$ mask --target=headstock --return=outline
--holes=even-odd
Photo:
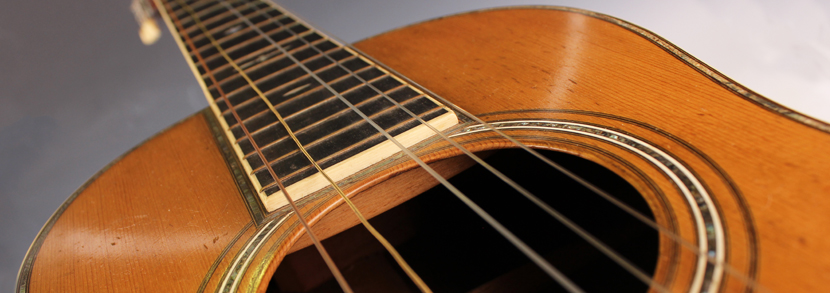
[[[143,44],[148,45],[148,46],[153,44],[161,37],[161,31],[156,21],[159,14],[154,2],[150,0],[132,0],[131,9],[139,25],[139,36]]]

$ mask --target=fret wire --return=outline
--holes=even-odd
[[[225,14],[227,11],[214,15],[208,18],[204,18],[205,16],[210,14],[221,10],[222,9],[227,9],[217,1],[208,1],[208,3],[212,2],[215,4],[202,6],[204,8],[195,14],[195,17],[198,17],[203,24],[208,25],[208,22],[222,14]],[[192,16],[188,14],[186,19],[180,19],[183,23],[182,29],[186,31],[198,30],[193,20]],[[245,5],[250,2],[244,1],[233,1],[234,4],[240,4],[237,6]]]
[[[196,12],[195,17],[201,18],[204,14],[213,12],[222,8],[221,4],[217,1],[204,1],[205,5],[200,6],[199,11],[193,10]],[[179,18],[179,20],[182,24],[182,28],[191,27],[193,25],[187,25],[188,23],[193,22],[193,16],[188,14],[185,10],[186,17]]]
[[[278,71],[268,75],[262,77],[254,81],[254,83],[258,83],[272,80],[273,79],[278,78],[285,74],[289,73],[289,71],[298,69],[298,66],[295,64]],[[278,90],[291,85],[290,83],[297,81],[307,76],[308,75],[301,75],[297,76],[283,84],[274,88],[268,90],[269,92],[273,91]],[[234,89],[229,92],[229,96],[237,95],[246,90],[252,90],[251,85],[246,84],[244,86]],[[252,96],[236,104],[235,106],[241,107],[252,102],[257,100],[257,95]]]
[[[314,127],[318,126],[323,123],[328,122],[328,119],[314,122],[314,123],[301,128],[294,131],[295,135],[301,135],[305,132]],[[262,147],[264,149],[274,146],[280,143],[285,143],[288,138],[290,141],[290,137],[286,135],[286,136],[281,137],[274,141],[267,144]],[[307,149],[317,144],[320,140],[316,140],[312,142],[308,142],[304,145]],[[273,160],[269,160],[263,161],[269,163],[277,161],[283,157],[296,152],[296,150],[292,150],[292,151],[281,157]],[[328,118],[329,118],[345,112],[349,109],[343,109],[325,118]],[[370,103],[372,99],[367,99],[364,103]],[[249,153],[246,158],[250,157]],[[288,117],[284,120],[288,121]],[[349,127],[351,124],[344,127]],[[277,124],[271,124],[274,125],[279,125]],[[254,136],[257,134],[253,134]]]
[[[210,62],[214,62],[223,59],[219,59],[220,55],[214,55],[209,58],[207,58],[209,63]],[[292,42],[298,40],[297,38],[291,37],[287,38],[280,41],[282,43],[287,43]],[[290,27],[294,27],[294,24],[292,24],[284,31],[290,31]],[[229,63],[225,63],[220,65],[220,67],[223,66],[227,65]],[[238,57],[241,58],[248,55],[248,54],[245,55]],[[282,31],[278,31],[275,33],[279,33],[283,31],[281,30]]]
[[[318,171],[334,188],[343,199],[355,213],[367,229],[371,233],[384,245],[393,257],[404,270],[422,291],[427,292],[432,292],[426,285],[399,255],[392,245],[375,230],[362,215],[348,198],[342,190],[322,169],[306,151],[293,134],[289,126],[285,122],[282,117],[274,108],[261,92],[258,91],[256,85],[252,84],[252,87],[257,91],[260,96],[269,106],[286,129],[292,138],[303,153],[318,170]],[[307,73],[311,74],[310,70],[298,61],[292,55],[288,54],[285,48],[277,46],[280,50],[294,62],[299,64]],[[249,26],[253,24],[242,15],[235,9],[228,4],[223,2],[226,7],[239,17],[244,19]],[[276,43],[269,36],[265,36],[275,47]],[[322,84],[322,80],[317,76],[312,74],[315,79]],[[241,70],[237,69],[243,77],[246,77],[245,73]],[[332,90],[329,85],[324,85],[330,90]],[[264,35],[262,31],[257,29],[257,31]]]
[[[239,58],[238,59],[245,64],[240,65],[241,68],[246,69],[248,67],[257,66],[267,62],[272,61],[271,57],[280,56],[282,53],[267,46],[257,50]],[[217,71],[232,70],[232,66],[228,63],[226,63],[213,70]],[[296,40],[293,36],[292,37],[283,39],[278,42],[282,43],[291,42]],[[270,59],[260,59],[264,56],[261,55],[270,55],[266,57]],[[262,54],[262,52],[270,52],[267,54]],[[236,76],[232,74],[228,77]],[[275,55],[271,55],[273,53],[278,53]],[[245,65],[250,63],[250,65]]]
[[[244,60],[245,64],[240,65],[241,68],[246,69],[245,65],[249,63],[248,67],[253,67],[271,60],[270,58],[281,55],[281,51],[276,50],[267,51],[272,48],[263,48],[240,58],[240,60]],[[218,72],[225,71],[233,71],[232,65],[231,67],[229,63],[226,63],[212,70]],[[272,55],[268,56],[269,60],[262,60],[258,61],[263,55],[268,55],[261,52],[268,52],[269,55],[272,51],[278,53],[277,55]],[[236,76],[235,74],[230,74],[227,78],[231,77]]]
[[[223,36],[218,41],[221,43],[227,40],[230,40],[250,31],[244,22],[238,21],[231,21],[216,28],[209,33],[213,35],[219,34]],[[201,41],[202,45],[199,48],[198,52],[203,52],[213,47],[205,36]],[[269,18],[263,17],[255,24],[259,27],[263,27],[269,24]],[[258,13],[254,10],[248,14],[254,14]],[[284,15],[281,15],[276,18],[284,18]],[[195,53],[192,51],[191,55]],[[204,36],[202,33],[200,36]]]
[[[327,141],[331,137],[339,135],[360,125],[361,120],[357,120],[336,130],[325,135],[303,144],[307,150]],[[331,120],[324,119],[304,127],[295,131],[295,135],[300,135]],[[269,164],[276,163],[282,159],[291,155],[296,154],[299,150],[293,150],[277,158],[263,162]],[[279,143],[284,143],[287,139],[291,139],[287,135],[279,138],[275,141],[262,146],[263,150]],[[378,95],[375,95],[355,105],[358,107],[369,103],[376,102],[382,97]],[[387,114],[396,108],[390,107],[368,116],[371,117],[376,117]],[[325,118],[330,118],[335,117],[342,113],[346,113],[349,109],[347,108]],[[401,124],[406,123],[406,121],[402,121],[389,128],[391,129]],[[414,101],[422,96],[417,96],[409,99],[406,101]],[[318,158],[317,161],[324,161],[329,156]],[[265,166],[262,166],[253,171],[257,171]]]
[[[337,136],[358,126],[361,121],[354,123],[346,128],[341,129],[336,132],[320,138],[312,142],[304,144],[306,149],[310,149],[319,144],[334,136]],[[350,148],[345,148],[318,159],[316,160],[321,166],[326,165],[339,155],[339,154],[350,151]],[[416,119],[410,118],[387,128],[387,132],[394,132],[405,127],[410,124],[417,121]],[[352,144],[352,146],[359,146],[365,143],[373,140],[382,135],[377,133],[366,137],[357,142]],[[276,164],[288,157],[293,156],[298,154],[298,151],[292,150],[291,152],[287,153],[276,159],[271,160],[268,164]],[[282,176],[284,178],[288,178],[304,171],[305,170],[313,167],[311,164],[297,169],[288,174]],[[265,168],[265,165],[255,168],[252,174]],[[431,112],[440,111],[440,108],[424,113],[425,115]],[[370,116],[370,118],[381,115],[383,113],[378,113]],[[414,100],[425,96],[411,98]],[[387,110],[395,110],[391,108]]]
[[[233,27],[240,26],[241,22],[234,20],[224,23],[209,30],[209,33],[213,35],[214,34],[231,29]],[[199,31],[194,31],[193,33],[189,34],[197,48],[201,48],[208,44],[209,44],[209,40]],[[259,14],[255,10],[245,15],[255,14]],[[206,44],[199,44],[203,42]],[[226,32],[225,35],[229,35]]]
[[[341,287],[346,292],[351,293],[352,291],[339,270],[320,242],[314,234],[305,220],[297,207],[280,181],[276,176],[274,171],[269,168],[269,170],[285,196],[298,218],[305,228],[309,236],[312,240],[334,276],[337,280]],[[181,4],[183,8],[189,10],[192,16],[192,11],[187,5],[182,3],[181,0],[175,0]],[[198,18],[194,21],[205,31],[206,31]],[[211,36],[211,42],[218,46]],[[161,0],[155,0],[158,5]],[[232,106],[226,99],[226,103],[230,106]],[[243,125],[243,130],[247,132],[247,128],[246,130]],[[236,115],[235,110],[233,115]],[[228,4],[224,3],[222,4],[226,5]]]
[[[285,88],[290,87],[297,83],[307,79],[310,76],[307,74],[302,74],[289,81],[286,81],[284,85],[279,86],[269,89],[264,93],[267,97]],[[297,68],[297,63],[290,65],[287,67],[274,72],[266,76],[261,77],[254,82],[255,84],[272,81],[272,80],[289,71]],[[256,101],[256,95],[252,95],[251,97],[239,102],[234,106],[241,107],[247,106]],[[246,84],[238,88],[233,89],[228,95],[233,96],[240,94],[244,91],[251,89],[249,85]],[[342,79],[339,79],[331,82],[336,82]],[[279,102],[280,104],[288,100]],[[222,112],[227,113],[227,110]],[[243,122],[248,119],[247,117]],[[311,58],[316,56],[312,56]]]
[[[280,58],[271,59],[261,62],[254,67],[244,71],[248,72],[252,72],[261,69],[261,67],[273,64],[273,63],[278,62],[284,60],[285,56],[280,55],[279,54]],[[255,82],[259,82],[260,80],[274,76],[277,72],[271,72],[267,75],[263,76],[256,79]],[[292,54],[296,53],[301,50],[308,49],[310,45],[304,45],[304,46],[296,48],[292,50]],[[225,80],[219,81],[219,85],[220,84],[224,83],[222,82],[231,78],[242,78],[238,75],[234,75],[227,78]],[[293,64],[288,67],[278,70],[283,71],[293,67],[297,64]],[[316,55],[307,58],[311,58],[316,57]],[[312,42],[312,43],[316,43],[320,40]],[[215,88],[215,85],[210,86]]]
[[[335,100],[333,96],[295,113],[285,116],[285,121],[289,120],[297,115],[308,113],[308,111],[316,110],[314,108],[324,103],[329,103]],[[294,131],[295,134],[301,134],[312,126],[327,122],[331,118],[336,116],[339,114],[349,110],[347,107],[335,113],[328,116],[309,125]],[[375,95],[368,97],[356,104],[358,107],[369,103],[376,102],[376,98],[380,95]],[[277,140],[262,147],[267,148],[288,137],[282,137]],[[395,107],[391,107],[372,115],[375,116],[383,114],[387,111]],[[420,96],[415,96],[407,99],[407,101],[418,98]],[[267,128],[263,128],[252,133],[255,137],[257,131],[263,130]],[[396,90],[403,87],[399,87],[389,91]],[[250,156],[249,153],[246,158]],[[268,162],[274,161],[273,159]],[[359,88],[359,86],[354,88]]]
[[[313,110],[322,105],[331,101],[331,98],[326,98],[311,105],[301,110],[285,116],[285,120],[288,121],[298,116],[299,115],[308,114],[309,111]],[[279,124],[279,121],[275,121],[254,131],[253,135],[256,135],[261,132],[265,131],[269,128],[275,125]],[[247,119],[243,123],[256,117],[261,115],[270,113],[270,109],[265,109],[251,117]],[[313,88],[313,91],[309,91],[308,93],[323,89],[321,85],[316,86],[318,87]],[[301,133],[307,126],[296,130],[295,133]],[[342,113],[342,110],[332,115],[330,116],[336,115]],[[298,96],[291,99],[301,98],[302,97]],[[314,123],[323,122],[325,120],[321,120]],[[263,147],[267,147],[271,145],[267,145]],[[239,139],[239,140],[244,139],[244,137]],[[276,104],[275,107],[279,107]],[[325,117],[327,118],[331,116]],[[310,126],[315,124],[311,124]]]
[[[530,248],[492,217],[442,177],[408,149],[406,148],[380,127],[329,86],[325,86],[339,98],[389,140],[396,144],[397,146],[446,187],[500,233],[511,242],[552,277],[568,290],[572,292],[581,292],[581,289],[577,286],[534,251]],[[234,8],[228,8],[233,11],[237,16],[242,17]],[[337,60],[332,60],[338,64]],[[332,181],[332,185],[337,187]],[[249,26],[252,24],[248,21]],[[260,30],[259,33],[264,35]]]
[[[281,43],[290,42],[296,40],[292,37],[290,38],[284,38],[280,40]],[[216,68],[226,68],[231,67],[228,63],[225,63]],[[250,56],[251,53],[245,55],[240,57],[240,59]],[[282,33],[282,29],[281,31],[276,32],[273,34],[277,34]],[[253,51],[255,52],[259,51],[258,49],[257,51]],[[217,57],[219,57],[218,54]]]
[[[311,94],[315,91],[321,87],[319,85],[312,88],[312,89],[290,98],[275,104],[275,107],[281,107],[282,104],[291,102],[293,100],[299,98],[303,98]],[[270,113],[269,109],[266,108],[256,113],[247,118],[245,118],[239,123],[245,123],[254,119],[261,115],[263,113]],[[244,102],[245,104],[237,105],[240,107],[249,105],[259,100],[255,97],[252,99]],[[290,115],[285,117],[290,117],[295,114]],[[267,95],[270,93],[266,93],[266,97]],[[232,128],[237,126],[233,126]]]
[[[250,37],[246,37],[245,34],[250,34],[252,30],[245,32],[240,35],[232,36],[227,36],[224,42],[219,43],[228,53],[233,53],[236,51],[254,43],[260,40],[256,34],[252,34]],[[206,58],[206,60],[211,61],[215,59],[220,59],[223,57],[217,52],[207,52],[216,49],[213,45],[207,45],[204,47],[199,49],[198,53]],[[270,33],[277,32],[281,27],[274,27],[265,33]],[[235,41],[237,43],[231,43]]]
[[[216,17],[218,17],[227,12],[228,11],[221,11],[225,8],[220,5],[212,5],[211,7],[199,12],[199,14],[202,14],[206,16],[209,15],[211,16],[203,20],[207,22],[211,20]],[[186,32],[193,30],[197,30],[196,22],[194,21],[195,17],[199,17],[201,22],[202,15],[191,15],[186,19],[180,20],[182,23],[182,29]]]
[[[269,73],[264,72],[268,74],[257,78],[257,81],[264,79],[272,78],[285,73],[288,71],[297,68],[296,64],[289,64],[288,66],[281,68]],[[228,82],[236,82],[245,81],[238,75],[234,75],[218,82],[218,85],[212,85],[208,90],[214,90],[218,86],[226,87]],[[272,65],[276,65],[274,64],[288,59],[283,57],[282,57],[273,60],[272,62],[263,62],[256,68],[251,68],[250,71],[267,70],[267,68],[263,68],[261,67]],[[243,90],[249,85],[245,84],[237,87],[231,90],[231,92]],[[237,106],[242,106],[246,103],[252,99],[255,99],[255,96],[238,104]]]
[[[291,114],[286,116],[286,120],[290,120],[292,118],[297,115],[305,114],[310,111],[322,104],[330,102],[334,97],[334,96],[321,100],[309,106]],[[301,99],[321,89],[323,89],[322,85],[317,85],[317,86],[301,94],[291,98],[292,99]],[[263,115],[270,113],[270,109],[265,109],[247,118],[242,121],[244,123]],[[275,121],[254,131],[254,136],[257,132],[262,131],[267,127],[279,122]],[[243,137],[236,140],[238,141],[245,138]],[[283,102],[289,102],[288,100]],[[230,128],[235,128],[235,126]]]
[[[289,70],[297,66],[295,65],[297,64],[292,62],[288,67],[278,70],[281,71]],[[297,98],[304,95],[313,93],[314,91],[309,90],[300,95],[297,95],[293,98],[291,99]],[[253,102],[251,101],[256,99],[249,99],[238,105],[239,106],[243,106],[243,104],[248,105],[246,104]],[[276,59],[271,63],[276,62],[281,62],[281,60],[286,60],[291,61],[281,55],[281,56],[278,61]],[[314,71],[316,72],[321,71],[326,69],[328,67],[324,67]],[[273,94],[273,91],[265,92],[266,96]],[[252,116],[245,119],[241,122],[244,122],[256,115],[252,115]],[[284,102],[289,102],[289,100],[285,100],[287,101],[282,101],[278,103],[281,104]],[[251,69],[254,70],[260,70],[258,69]],[[267,109],[263,109],[264,112]],[[316,86],[315,89],[317,88]]]
[[[246,26],[230,34],[223,34],[216,40],[222,47],[231,50],[234,46],[229,46],[228,43],[237,39],[242,39],[235,44],[241,44],[247,41],[253,40],[253,37],[245,38],[245,34],[250,34],[252,30],[250,27]],[[209,42],[198,48],[198,53],[208,59],[212,58],[216,53],[206,54],[205,51],[215,49]],[[257,23],[257,27],[271,24],[267,18]],[[230,20],[221,25],[217,26],[217,28],[230,24],[234,24],[234,20]],[[257,13],[256,10],[251,10],[249,14]],[[270,29],[265,33],[269,33],[274,29]],[[209,32],[213,35],[219,32]],[[228,11],[229,16],[234,15]],[[241,24],[237,23],[235,24],[238,26]],[[191,54],[195,54],[196,52],[191,52]],[[280,28],[278,26],[274,28]]]
[[[230,34],[226,32],[234,27],[238,27],[244,25],[241,21],[233,20],[225,23],[214,28],[209,31],[210,34],[214,35],[221,32],[225,32],[222,38],[217,40],[220,41],[225,38],[229,37],[241,31],[243,29],[239,29]],[[198,31],[193,31],[195,36],[191,36],[196,47],[200,50],[206,47],[210,47],[210,42],[202,33]],[[247,15],[258,14],[257,10],[251,10]],[[255,23],[258,25],[268,21],[264,16],[262,21]],[[204,42],[205,44],[199,45],[200,42]],[[283,15],[278,16],[283,18]],[[193,54],[191,51],[191,55]]]
[[[367,137],[356,143],[350,143],[350,147],[335,152],[327,155],[321,160],[317,160],[319,165],[324,168],[328,168],[347,158],[358,154],[384,141],[384,137],[380,133],[375,133],[374,135]],[[292,184],[301,180],[309,175],[314,173],[315,169],[310,165],[304,165],[298,171],[287,174],[281,174],[285,184]],[[418,122],[413,119],[409,119],[387,129],[389,133],[396,135],[416,126]],[[440,108],[436,108],[431,112],[424,113],[425,117],[435,118],[447,112]],[[294,159],[290,157],[273,165],[275,169],[281,166],[285,166],[298,159],[295,155]],[[268,190],[268,186],[262,190]]]
[[[194,1],[190,4],[195,3],[200,3],[205,4],[195,8],[194,7],[195,10],[193,11],[200,11],[207,8],[211,6],[212,5],[208,5],[213,1]],[[181,9],[182,14],[184,14],[184,16],[189,16],[186,11],[184,11],[180,5],[179,7],[177,3],[178,8],[173,8],[177,10],[180,9]],[[212,3],[219,4],[218,1],[216,1]],[[176,17],[180,17],[177,15],[180,13],[174,13],[178,16]]]

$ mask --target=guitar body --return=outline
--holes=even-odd
[[[661,233],[654,279],[673,292],[709,290],[739,291],[806,292],[817,292],[830,281],[830,215],[830,180],[826,180],[830,165],[828,125],[790,111],[741,87],[648,31],[604,15],[567,9],[517,8],[475,12],[438,19],[389,32],[360,42],[355,47],[463,109],[499,127],[531,147],[573,154],[595,162],[624,178],[645,198],[657,223],[688,243],[705,247],[703,256]],[[295,216],[258,211],[245,195],[249,190],[225,141],[207,110],[188,118],[137,147],[99,173],[65,203],[42,230],[25,259],[18,282],[18,292],[210,291],[263,292],[284,256],[310,244]],[[438,184],[412,162],[393,158],[373,170],[356,174],[344,187],[365,214],[374,216]],[[329,237],[358,223],[334,193],[322,192],[303,202],[301,209],[320,237]],[[450,177],[472,165],[447,143],[432,142],[418,153],[441,173]],[[452,131],[465,146],[476,152],[515,147],[492,131],[479,131],[471,121]]]

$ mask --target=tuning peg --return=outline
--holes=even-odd
[[[146,0],[132,0],[131,9],[139,25],[139,36],[143,44],[148,45],[148,46],[153,44],[161,37],[161,32],[155,18],[158,14],[157,11],[151,2]]]
[[[148,46],[153,44],[159,39],[161,35],[161,31],[158,26],[158,25],[154,19],[148,19],[140,24],[139,36],[143,44],[148,45]]]

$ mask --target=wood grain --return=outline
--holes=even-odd
[[[31,276],[31,292],[123,292],[146,291],[192,291],[199,287],[210,267],[226,246],[251,220],[241,198],[202,115],[195,115],[145,143],[125,156],[78,194],[49,231],[37,257]]]
[[[528,8],[482,11],[444,18],[396,30],[359,43],[355,46],[446,99],[487,121],[530,119],[576,121],[618,130],[642,139],[666,151],[690,168],[715,198],[717,211],[722,215],[727,237],[727,262],[738,275],[726,275],[721,289],[728,292],[743,291],[753,286],[744,279],[748,276],[772,292],[819,292],[830,279],[830,238],[825,231],[829,225],[830,155],[825,151],[830,142],[828,133],[785,116],[741,92],[739,86],[723,84],[703,67],[693,66],[675,50],[616,23],[584,13],[551,9]],[[159,135],[124,157],[77,195],[46,234],[33,266],[30,291],[192,291],[205,281],[211,291],[231,260],[218,258],[225,247],[233,256],[254,231],[243,202],[202,116],[197,115]],[[579,135],[547,131],[517,130],[508,132],[530,146],[570,153],[595,161],[620,175],[642,193],[660,223],[686,241],[696,242],[692,215],[673,183],[650,163],[614,145]],[[416,163],[394,156],[342,181],[345,191],[374,215],[435,183],[413,169]],[[253,256],[252,266],[241,274],[240,291],[263,292],[283,256],[307,244],[295,217],[289,217]],[[661,239],[656,279],[674,291],[688,290],[695,254],[664,235]],[[324,191],[303,202],[302,213],[326,236],[354,224],[345,220],[341,199]],[[465,166],[452,161],[460,152],[439,141],[418,150],[424,161],[445,167],[452,174]],[[475,152],[516,146],[490,132],[459,137],[459,141]],[[215,262],[218,268],[214,274],[207,274]]]
[[[435,20],[387,33],[356,44],[360,49],[470,112],[479,115],[487,113],[531,109],[569,109],[610,114],[643,122],[692,144],[719,165],[739,188],[748,205],[758,238],[758,277],[761,284],[775,292],[818,291],[830,280],[830,238],[824,231],[830,222],[827,212],[830,208],[830,180],[825,180],[830,168],[830,155],[825,150],[830,144],[830,135],[766,109],[736,94],[640,35],[611,23],[578,13],[547,9],[510,9],[478,12]],[[739,219],[729,218],[726,226],[742,225]],[[745,249],[739,245],[730,245],[730,254]],[[618,128],[627,129],[626,122],[616,122]]]

